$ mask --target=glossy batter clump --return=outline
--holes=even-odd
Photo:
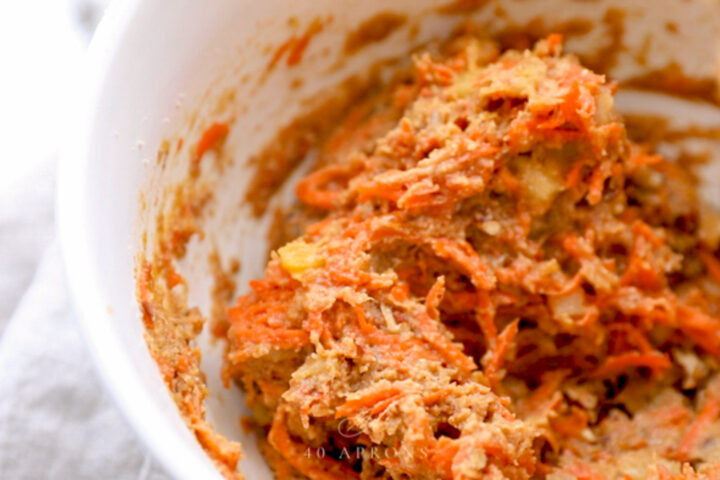
[[[529,51],[500,51],[494,43],[462,37],[441,53],[416,55],[414,80],[396,85],[354,109],[332,137],[320,147],[319,165],[296,188],[301,205],[287,220],[303,234],[273,252],[264,276],[230,310],[225,376],[244,388],[256,421],[268,435],[265,450],[278,478],[343,479],[513,479],[720,478],[720,382],[716,375],[720,353],[720,263],[718,259],[717,216],[699,203],[690,174],[628,140],[623,121],[613,108],[614,85],[561,53],[560,38],[552,35]]]

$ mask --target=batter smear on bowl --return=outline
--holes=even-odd
[[[456,39],[444,54],[417,53],[414,80],[396,85],[370,106],[363,103],[322,147],[319,164],[297,187],[303,235],[273,251],[265,273],[229,311],[224,378],[242,385],[258,426],[266,433],[265,452],[279,478],[340,479],[513,479],[720,478],[720,376],[720,265],[717,236],[707,234],[718,218],[699,202],[691,174],[628,140],[623,121],[613,108],[614,85],[561,52],[561,37],[552,34],[529,51],[501,51],[495,43],[474,38]]]

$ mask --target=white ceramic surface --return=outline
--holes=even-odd
[[[226,146],[238,160],[223,176],[213,179],[217,184],[216,201],[205,226],[208,236],[201,242],[193,241],[183,273],[189,275],[191,302],[206,310],[209,271],[206,264],[207,250],[217,245],[224,257],[237,256],[244,262],[239,285],[261,272],[264,255],[264,223],[250,220],[247,209],[238,208],[247,177],[244,160],[275,134],[272,125],[280,126],[305,108],[301,100],[327,90],[349,75],[360,74],[380,59],[401,56],[412,46],[449,33],[463,18],[432,14],[429,7],[447,2],[431,0],[358,1],[344,0],[211,0],[126,0],[113,3],[92,43],[86,82],[81,88],[78,109],[68,122],[70,130],[60,173],[58,217],[71,290],[88,343],[104,381],[137,432],[172,475],[179,479],[208,479],[220,477],[178,415],[144,343],[134,292],[133,260],[139,246],[139,233],[150,225],[150,219],[139,216],[138,196],[143,190],[150,201],[187,166],[178,158],[176,167],[160,172],[153,161],[162,139],[180,132],[190,140],[213,118],[235,120]],[[717,24],[707,13],[710,2],[698,0],[678,11],[673,0],[663,0],[667,8],[648,8],[651,2],[615,0],[627,7],[636,26],[628,42],[643,43],[642,32],[658,37],[650,52],[658,67],[676,60],[690,73],[707,76],[716,70],[715,44],[707,41]],[[210,421],[232,438],[243,441],[246,456],[240,467],[250,480],[270,478],[269,470],[255,449],[253,440],[242,433],[237,418],[243,410],[240,393],[220,389],[218,371],[221,346],[212,346],[204,336],[201,342],[211,395],[208,404]],[[597,3],[554,0],[512,1],[489,2],[504,6],[513,22],[521,25],[545,13],[548,26],[580,15],[600,25],[602,15],[590,11]],[[408,23],[383,42],[369,46],[337,68],[346,33],[374,13],[389,10],[406,13]],[[289,37],[296,22],[300,33],[311,18],[333,18],[310,44],[301,65],[292,69],[279,65],[259,88],[254,81],[264,74],[271,48]],[[569,40],[568,48],[582,51],[606,40],[603,27],[593,33]],[[683,45],[692,47],[693,55],[685,55],[677,42],[667,38],[666,23],[671,20],[679,24]],[[620,58],[616,76],[631,76],[644,69],[629,56]],[[507,26],[489,8],[475,16],[492,31]],[[220,92],[235,91],[232,102],[218,109]],[[710,108],[705,123],[720,124],[716,111]],[[656,100],[640,99],[637,109],[650,108]],[[293,90],[290,85],[297,77],[304,80],[302,87]],[[415,36],[409,34],[414,24],[419,28]]]

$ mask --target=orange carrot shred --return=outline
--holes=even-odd
[[[360,478],[356,472],[344,464],[329,457],[320,458],[313,455],[306,455],[307,447],[292,440],[285,423],[285,416],[280,408],[275,415],[268,437],[270,444],[297,470],[311,480],[350,480]]]
[[[323,264],[304,275],[291,275],[281,267],[287,258],[273,253],[263,278],[227,312],[230,378],[252,383],[259,405],[275,413],[267,439],[288,465],[279,466],[279,477],[303,476],[313,480],[354,480],[368,475],[453,480],[476,478],[538,478],[558,473],[583,480],[602,480],[600,464],[614,451],[615,433],[607,429],[607,441],[592,442],[591,437],[614,422],[600,413],[619,404],[650,415],[627,418],[634,429],[647,418],[655,429],[674,429],[683,439],[670,447],[679,463],[696,459],[706,433],[720,415],[720,398],[703,391],[695,411],[679,396],[654,404],[631,388],[616,396],[624,380],[658,383],[648,394],[681,389],[680,370],[696,363],[711,373],[720,354],[720,326],[714,282],[720,283],[720,257],[675,214],[674,191],[645,174],[659,172],[690,192],[682,170],[629,139],[626,127],[607,99],[618,88],[572,59],[561,57],[562,36],[554,33],[525,53],[502,53],[502,47],[467,49],[442,62],[425,53],[415,56],[415,76],[402,77],[398,87],[362,104],[334,125],[314,144],[303,137],[297,150],[317,147],[317,166],[296,185],[300,204],[287,225],[279,225],[278,242],[291,236],[323,247]],[[301,63],[311,39],[324,27],[318,19],[276,49],[268,67]],[[367,458],[336,461],[335,448],[374,445],[408,450],[411,454],[377,459],[365,470]],[[307,360],[331,361],[339,365],[331,382],[292,373]],[[195,149],[196,161],[227,138],[228,126],[214,123],[202,136]],[[700,479],[688,464],[669,470],[657,466],[657,480]],[[314,445],[332,445],[331,457],[307,455],[300,439],[308,434]],[[361,437],[337,438],[334,429],[340,418],[352,421]],[[247,373],[269,352],[279,368]],[[700,207],[689,193],[681,204],[693,218]],[[453,411],[480,398],[459,422]],[[380,423],[387,420],[392,429],[378,442]],[[177,362],[180,370],[193,366],[189,356]],[[515,78],[527,78],[522,88],[509,88]],[[658,448],[640,439],[638,448]],[[168,285],[181,281],[168,276]]]
[[[694,422],[690,426],[678,448],[676,454],[677,458],[683,460],[687,460],[692,453],[705,429],[720,415],[720,399],[713,397],[706,400],[705,404],[697,416]]]
[[[573,406],[568,414],[562,415],[551,419],[550,422],[554,431],[568,437],[580,437],[584,429],[586,429],[588,425],[588,416],[587,412],[579,408]]]
[[[502,332],[498,337],[496,346],[491,352],[491,356],[485,368],[485,373],[493,387],[497,385],[501,379],[499,373],[502,367],[503,359],[518,332],[519,323],[519,319],[516,319],[505,327]]]
[[[323,189],[331,182],[341,178],[349,173],[347,168],[343,166],[336,166],[332,165],[327,167],[319,169],[308,175],[299,182],[296,188],[296,193],[299,199],[305,203],[312,206],[323,209],[330,209],[336,206],[339,197],[340,191]]]
[[[563,42],[563,38],[562,34],[557,33],[553,33],[548,36],[546,40],[548,45],[549,50],[554,54],[558,53],[557,51],[561,46]]]
[[[378,403],[393,398],[397,397],[405,393],[402,389],[394,387],[388,387],[390,388],[374,391],[359,398],[349,400],[337,409],[335,415],[336,418],[346,417],[355,413],[359,410],[366,408],[374,407]]]
[[[642,353],[631,352],[609,357],[603,364],[603,365],[593,372],[593,377],[605,377],[615,375],[629,368],[640,367],[647,367],[657,371],[661,371],[670,367],[671,363],[666,355],[656,352]]]
[[[358,323],[361,332],[367,335],[373,333],[375,329],[368,320],[366,316],[362,305],[355,305],[355,310]]]
[[[585,164],[584,160],[580,160],[575,163],[571,168],[568,173],[565,180],[565,188],[570,189],[576,186],[580,182],[582,168]]]
[[[323,24],[320,20],[316,18],[311,23],[303,35],[294,42],[291,45],[286,62],[288,66],[294,66],[300,63],[304,54],[304,53],[312,38],[323,29]]]
[[[416,318],[417,323],[422,336],[450,362],[466,372],[470,372],[476,368],[475,362],[461,350],[462,349],[453,343],[442,333],[437,329],[436,322],[433,322],[430,314],[426,311],[420,313]],[[440,277],[431,289],[426,300],[426,305],[433,312],[433,316],[437,316],[436,309],[444,290],[444,278]]]
[[[698,253],[699,257],[705,266],[706,269],[716,282],[720,284],[720,261],[715,256],[708,252],[701,249]]]
[[[204,131],[200,139],[196,145],[194,158],[196,162],[200,161],[205,153],[210,150],[218,147],[225,139],[229,132],[229,126],[224,123],[214,123]]]

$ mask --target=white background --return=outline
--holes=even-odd
[[[6,325],[33,277],[42,255],[54,236],[54,215],[55,165],[60,147],[72,125],[67,120],[74,106],[87,43],[108,0],[0,0],[0,339]]]
[[[96,22],[105,0],[5,0],[0,3],[0,191],[7,189],[21,178],[31,174],[41,163],[54,156],[67,128],[66,115],[73,107],[73,90],[90,33]]]

